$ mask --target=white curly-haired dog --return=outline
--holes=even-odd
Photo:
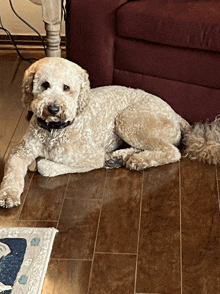
[[[21,142],[10,154],[5,164],[5,172],[0,191],[0,206],[9,208],[20,204],[20,197],[24,187],[24,179],[28,166],[38,157],[37,167],[40,174],[50,177],[68,173],[80,173],[104,167],[117,167],[124,165],[129,169],[138,170],[170,163],[180,160],[181,154],[175,145],[179,143],[181,136],[181,130],[188,127],[188,123],[182,118],[165,102],[159,98],[143,91],[119,86],[108,86],[90,89],[89,81],[87,72],[77,65],[65,59],[49,57],[35,62],[25,73],[23,83],[23,104],[34,113],[28,130]],[[131,146],[130,148],[113,151],[124,141]]]

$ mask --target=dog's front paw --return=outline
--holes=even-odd
[[[43,176],[48,177],[50,177],[50,175],[53,171],[53,169],[51,169],[49,165],[50,165],[50,161],[45,159],[41,159],[37,161],[37,169],[39,173]]]
[[[60,174],[59,171],[58,169],[57,171],[57,164],[49,160],[45,159],[39,159],[37,162],[37,169],[40,174],[45,177],[54,177]]]
[[[126,163],[126,168],[130,170],[134,170],[141,171],[145,169],[150,167],[151,166],[150,162],[146,159],[142,159],[139,154],[135,154],[131,156]]]
[[[12,207],[20,205],[20,193],[15,189],[3,189],[1,190],[0,191],[0,207],[7,208],[12,208]]]
[[[119,168],[123,166],[123,158],[121,157],[113,157],[109,159],[108,158],[105,162],[105,166],[104,167],[108,169]]]

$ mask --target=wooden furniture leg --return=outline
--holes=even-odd
[[[60,41],[61,17],[62,4],[62,0],[42,0],[43,19],[45,23],[47,48],[46,55],[49,57],[60,57],[61,55]]]
[[[60,23],[51,25],[45,22],[46,36],[46,45],[47,43],[46,55],[49,57],[61,57],[60,38]]]
[[[42,5],[43,18],[44,24],[45,22],[46,38],[46,42],[47,46],[46,55],[49,57],[61,57],[61,50],[60,45],[61,37],[60,39],[61,22],[62,0],[29,0],[32,2],[39,5]]]

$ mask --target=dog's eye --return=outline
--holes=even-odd
[[[67,85],[64,85],[63,88],[64,91],[69,91],[70,89],[71,88]]]
[[[42,83],[42,86],[46,91],[50,86],[49,82],[45,81],[46,82]]]

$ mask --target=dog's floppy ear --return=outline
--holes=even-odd
[[[35,73],[35,71],[33,67],[32,68],[33,64],[31,67],[26,70],[24,75],[22,87],[22,95],[23,93],[22,100],[23,106],[25,106],[28,110],[30,107],[30,105],[33,99],[33,93],[32,95],[33,87],[33,81]]]
[[[78,99],[78,109],[77,114],[81,113],[87,105],[89,101],[89,94],[88,94],[90,90],[90,86],[89,77],[88,73],[84,70],[83,71],[81,74],[81,88]]]
[[[32,95],[33,87],[33,82],[35,74],[40,66],[45,60],[47,58],[44,58],[32,64],[25,72],[23,80],[22,89],[22,95],[23,93],[22,100],[23,106],[25,106],[29,111],[30,109],[30,105],[33,99],[33,93]]]

